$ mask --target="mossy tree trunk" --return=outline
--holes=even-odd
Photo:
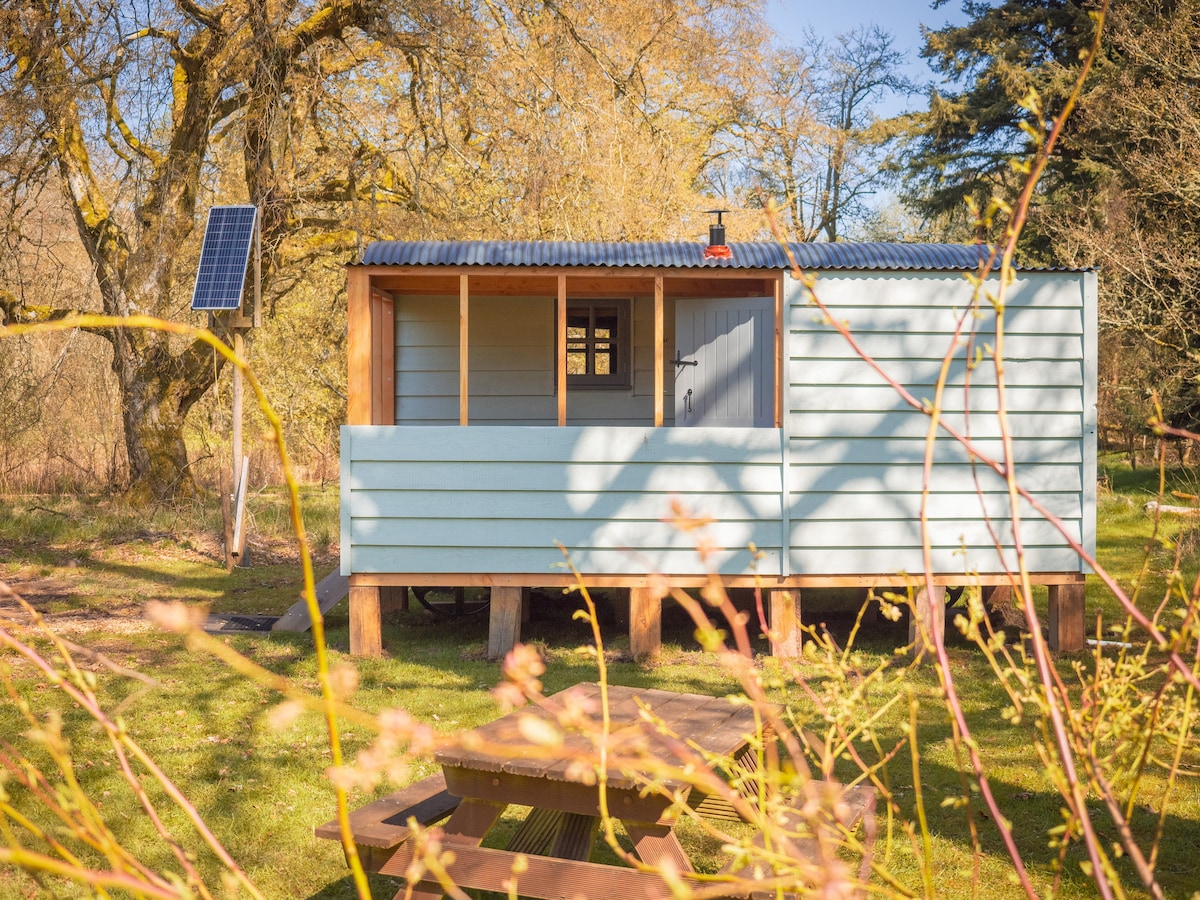
[[[287,106],[292,72],[322,43],[339,43],[345,29],[365,26],[365,6],[357,0],[326,0],[304,16],[261,0],[234,0],[210,7],[179,0],[164,21],[139,22],[86,3],[69,9],[51,0],[21,0],[0,15],[0,53],[15,62],[14,93],[28,114],[50,164],[40,171],[55,175],[93,269],[102,312],[107,316],[151,315],[173,319],[187,306],[178,283],[178,252],[196,237],[198,195],[213,182],[211,144],[234,131],[243,143],[249,199],[263,208],[263,244],[276,249],[294,224],[291,207],[298,199],[279,194],[281,175],[269,150],[275,113]],[[184,343],[154,330],[96,329],[112,348],[112,369],[119,389],[132,497],[151,502],[195,492],[183,431],[188,412],[213,385],[224,363],[203,341]],[[1,304],[4,321],[63,319],[75,310],[25,305],[8,293]],[[158,85],[162,115],[147,117],[145,101]],[[222,317],[216,317],[217,334],[227,337]],[[270,275],[275,259],[268,253],[264,274]],[[127,102],[138,114],[128,117],[121,111]]]

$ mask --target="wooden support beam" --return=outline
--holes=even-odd
[[[459,572],[358,573],[350,576],[354,585],[418,585],[438,587],[507,585],[570,588],[577,586],[578,578],[570,573],[550,573],[544,571],[495,573]],[[747,588],[762,587],[768,589],[802,588],[848,588],[877,587],[896,583],[896,573],[848,575],[807,575],[767,576],[760,574],[723,576],[722,581],[727,588]],[[698,588],[706,586],[710,580],[707,574],[663,576],[651,576],[644,573],[593,575],[587,578],[589,588],[600,589],[641,587],[665,583],[673,587]],[[1039,585],[1082,583],[1083,577],[1078,573],[1034,573],[1032,581]],[[1008,583],[1012,576],[1005,573],[982,573],[971,577],[972,582],[984,585]],[[934,575],[934,584],[956,586],[965,582],[962,573]],[[897,593],[903,593],[904,585],[896,584]]]
[[[371,313],[370,306],[371,288],[369,275],[361,268],[351,267],[348,271],[347,323],[348,393],[347,425],[372,425],[371,414],[371,361],[373,342],[371,331]]]
[[[469,415],[469,297],[468,274],[460,274],[459,281],[460,321],[459,334],[459,424],[464,426],[468,424]]]
[[[380,657],[382,653],[380,600],[380,588],[371,586],[351,586],[349,592],[349,624],[350,654],[359,656]]]
[[[1085,604],[1085,585],[1082,583],[1072,584],[1050,585],[1049,590],[1048,623],[1050,650],[1063,652],[1075,652],[1083,649],[1086,641]]]
[[[771,655],[778,658],[795,659],[801,655],[802,643],[800,604],[800,590],[770,590],[769,595],[769,619]]]
[[[945,620],[945,596],[946,590],[944,585],[935,585],[931,591],[922,586],[914,596],[909,619],[909,644],[910,652],[914,657],[921,658],[926,662],[933,662],[935,650],[933,640],[935,634],[944,634]]]
[[[641,587],[630,588],[630,651],[635,660],[657,657],[661,652],[661,619],[662,599],[654,589]]]
[[[489,617],[488,659],[500,659],[512,649],[520,639],[523,601],[523,588],[519,586],[498,586],[491,589]]]
[[[665,327],[664,322],[663,277],[661,273],[655,275],[654,284],[654,427],[662,427],[664,423],[665,364],[664,355]]]
[[[566,426],[567,416],[567,302],[566,274],[560,274],[557,279],[556,324],[556,384],[557,426]]]

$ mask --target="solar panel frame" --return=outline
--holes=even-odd
[[[241,309],[246,273],[251,248],[256,232],[258,208],[251,205],[228,205],[209,208],[191,305],[192,310],[219,311]]]

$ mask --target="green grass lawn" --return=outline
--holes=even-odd
[[[221,612],[280,614],[295,601],[300,585],[298,558],[281,495],[253,497],[252,566],[227,575],[219,560],[219,515],[206,505],[136,517],[114,503],[83,498],[0,497],[0,579],[12,583],[70,639],[152,679],[152,684],[114,674],[98,661],[87,662],[106,708],[119,712],[133,735],[197,806],[210,826],[268,897],[353,897],[340,847],[313,838],[312,829],[332,817],[335,803],[325,773],[331,759],[322,721],[310,712],[282,730],[270,723],[280,697],[142,622],[140,609],[150,599],[175,599]],[[863,694],[856,693],[864,679],[813,654],[800,661],[797,672],[812,693],[852,720],[899,694],[902,699],[858,748],[870,760],[902,740],[913,702],[920,753],[920,793],[928,819],[931,855],[927,863],[937,897],[1022,897],[998,833],[977,795],[965,809],[952,801],[969,792],[934,670],[901,667],[893,652],[907,640],[906,624],[881,621],[860,634],[851,668],[861,673],[891,663]],[[500,678],[498,663],[486,661],[487,615],[447,621],[415,605],[384,623],[385,658],[353,661],[360,675],[353,705],[369,713],[400,706],[441,732],[470,728],[500,714],[489,693]],[[953,631],[949,638],[952,673],[999,805],[1009,820],[1037,890],[1066,898],[1096,896],[1095,886],[1079,871],[1084,854],[1072,845],[1060,873],[1048,832],[1062,822],[1060,798],[1043,774],[1037,748],[1044,739],[1031,716],[1014,725],[1004,713],[1010,702],[979,650]],[[1142,505],[1157,493],[1157,475],[1108,465],[1100,498],[1099,557],[1148,613],[1161,603],[1179,549],[1188,586],[1196,573],[1195,535],[1187,523],[1164,522],[1157,533]],[[83,715],[14,654],[0,651],[0,661],[39,716],[54,707],[62,712],[78,777],[119,835],[150,867],[175,867],[115,769],[112,752]],[[664,654],[653,666],[627,660],[627,636],[613,624],[606,596],[599,597],[613,683],[717,694],[737,689],[715,655],[700,651],[683,611],[669,605],[664,614]],[[522,638],[539,646],[547,659],[546,692],[597,678],[588,626],[572,617],[579,596],[542,593],[536,599]],[[1200,829],[1199,757],[1193,735],[1184,755],[1184,772],[1167,802],[1155,867],[1167,897],[1191,897]],[[880,817],[876,858],[890,870],[900,891],[922,895],[921,841],[907,834],[902,821],[915,822],[918,793],[908,750],[902,748],[884,771],[899,811],[894,818]],[[223,635],[222,639],[250,659],[316,692],[316,671],[310,635]],[[336,562],[337,493],[311,491],[304,496],[306,528],[316,545],[318,578]],[[827,727],[807,693],[773,659],[759,660],[776,699],[787,703],[798,723],[822,735]],[[809,592],[804,597],[805,620],[825,623],[832,637],[844,645],[851,625],[845,594]],[[1153,765],[1144,772],[1130,822],[1144,845],[1159,823],[1154,811],[1167,785]],[[0,896],[93,896],[90,890],[51,880],[40,887],[24,873],[0,865]],[[1088,613],[1108,627],[1125,621],[1119,605],[1095,578],[1088,579]],[[1059,675],[1077,695],[1093,664],[1087,653],[1057,658]],[[336,660],[349,660],[345,604],[328,616],[328,639]],[[681,827],[686,847],[710,867],[719,862],[719,847],[696,827]],[[0,736],[21,747],[24,726],[11,703],[0,708]],[[369,746],[374,735],[350,725],[344,737],[350,755]],[[167,823],[186,845],[200,847],[186,823],[171,811]],[[1144,896],[1127,860],[1116,863],[1131,897]],[[6,788],[22,811],[34,809],[25,793],[10,780]],[[375,877],[375,896],[390,897],[401,882]],[[1117,840],[1102,809],[1093,817],[1105,842]],[[432,773],[432,762],[418,759],[406,773],[409,780]],[[1174,473],[1172,487],[1188,488],[1188,473]],[[213,872],[210,855],[197,850],[200,867]],[[850,778],[854,769],[839,759],[838,774]]]

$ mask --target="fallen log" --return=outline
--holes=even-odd
[[[1146,503],[1144,507],[1146,512],[1151,513],[1157,512],[1164,514],[1191,516],[1200,516],[1200,507],[1194,506],[1184,506],[1165,504],[1161,504],[1157,500],[1153,500]]]

